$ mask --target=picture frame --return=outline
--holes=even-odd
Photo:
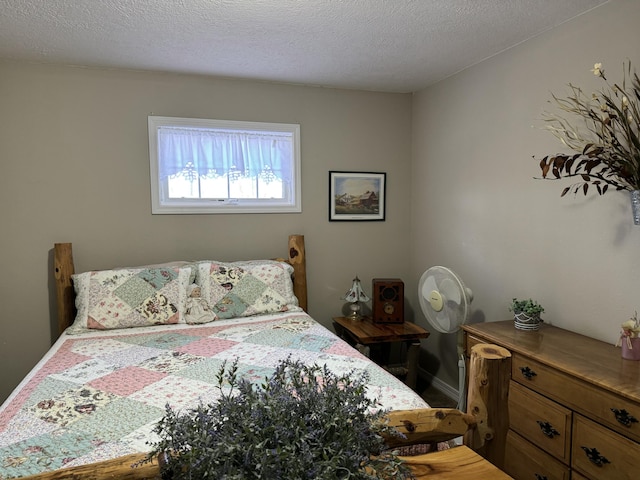
[[[329,221],[385,221],[386,196],[386,172],[365,172],[329,171]]]

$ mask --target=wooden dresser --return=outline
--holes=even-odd
[[[464,326],[465,336],[465,352],[469,353],[472,346],[481,343],[493,343],[511,351],[511,378],[509,383],[508,404],[509,427],[507,432],[494,432],[497,439],[506,438],[503,469],[515,479],[538,480],[620,480],[640,478],[640,362],[621,359],[621,350],[612,345],[555,327],[543,324],[538,332],[523,331],[514,329],[513,320]]]

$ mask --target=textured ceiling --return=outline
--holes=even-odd
[[[78,65],[183,72],[291,83],[394,92],[409,92],[421,89],[604,3],[609,0],[0,0],[0,58]]]

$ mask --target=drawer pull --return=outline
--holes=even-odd
[[[607,458],[601,455],[599,451],[595,448],[589,448],[584,446],[580,446],[585,452],[589,460],[594,464],[601,467],[605,464],[609,464],[611,462]]]
[[[538,375],[535,372],[528,367],[520,367],[521,372],[523,376],[529,380]]]
[[[542,475],[536,473],[534,474],[536,479],[537,480],[548,480],[547,477],[548,476]]]
[[[537,422],[541,430],[544,435],[550,438],[554,438],[554,436],[559,435],[561,434],[548,422],[543,422],[539,420]]]
[[[611,410],[614,414],[617,421],[621,424],[625,426],[630,427],[632,423],[638,423],[637,419],[624,409],[619,410],[619,409],[612,408]]]

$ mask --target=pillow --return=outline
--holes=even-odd
[[[254,260],[228,263],[213,261],[204,261],[197,264],[196,282],[202,287],[202,296],[208,303],[217,317],[223,319],[281,312],[301,311],[293,291],[293,285],[291,277],[294,269],[288,263],[268,260]]]
[[[129,268],[86,272],[72,276],[76,295],[77,317],[67,333],[77,333],[91,329],[114,329],[169,324],[184,323],[183,315],[186,299],[186,290],[191,274],[191,268],[173,267],[160,267],[156,268]]]
[[[192,261],[176,260],[178,261],[174,261],[152,264],[148,264],[132,266],[128,266],[118,267],[117,270],[130,269],[146,269],[169,268],[175,269],[178,268],[189,268],[190,272],[189,283],[195,283],[196,266],[194,262]]]

